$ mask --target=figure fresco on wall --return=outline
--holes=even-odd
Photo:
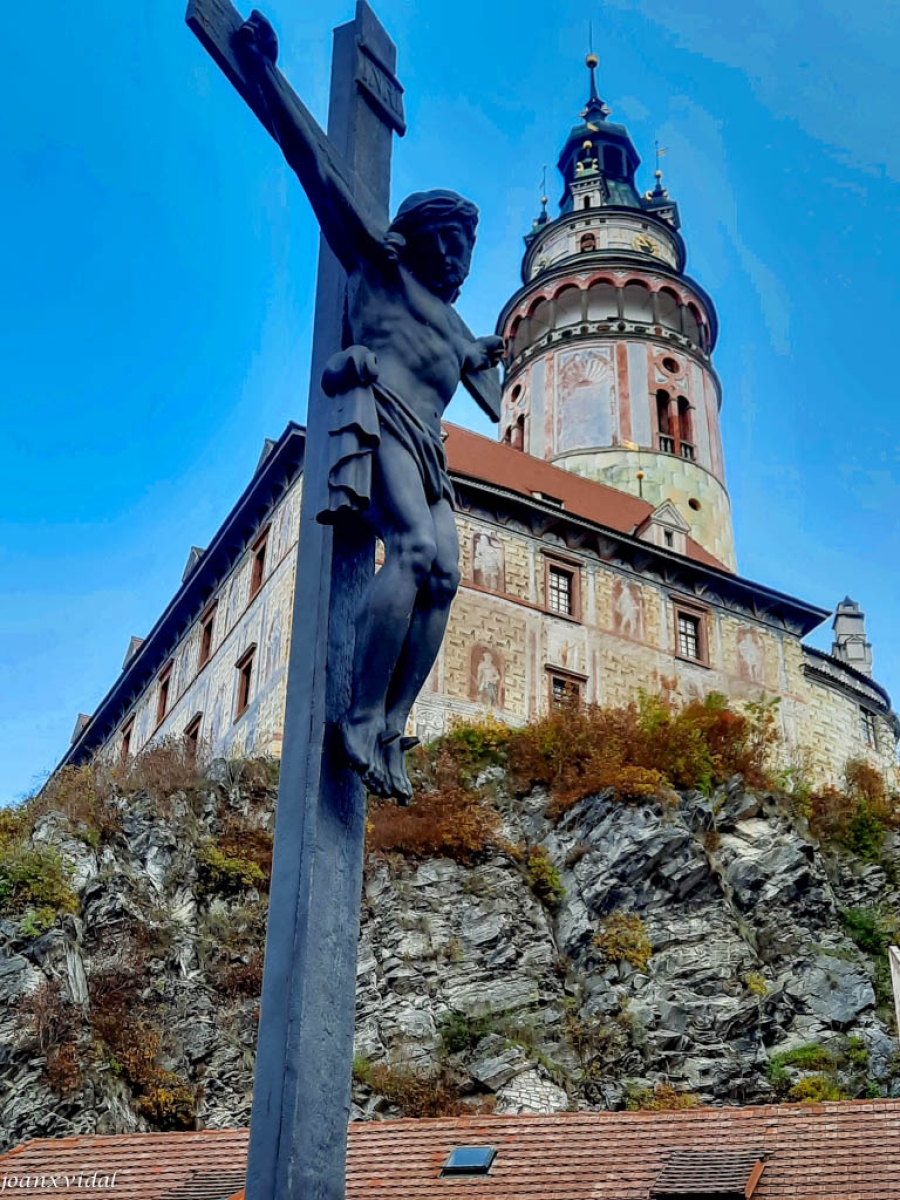
[[[643,618],[643,598],[639,586],[618,577],[613,586],[613,622],[615,631],[623,636],[639,640],[644,638]]]
[[[501,655],[497,650],[477,643],[472,649],[470,658],[469,687],[470,697],[478,703],[492,708],[503,707],[503,688],[504,666]]]
[[[738,672],[742,679],[755,683],[764,683],[765,671],[765,655],[761,639],[756,630],[744,629],[739,631],[737,638],[737,648]]]
[[[589,350],[578,350],[560,355],[557,398],[557,451],[562,452],[571,449],[612,444],[615,431],[613,415],[615,407],[615,377],[611,348],[593,347]]]
[[[484,533],[478,532],[473,535],[473,580],[476,585],[496,591],[505,591],[504,549],[500,541]]]
[[[273,620],[266,643],[266,662],[264,678],[267,683],[276,672],[280,665],[282,641],[282,612],[277,612]]]

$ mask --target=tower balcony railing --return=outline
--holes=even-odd
[[[680,446],[681,457],[690,461],[695,461],[695,449],[693,444],[682,440]]]
[[[668,435],[660,433],[659,435],[659,450],[664,453],[675,454],[675,438]]]

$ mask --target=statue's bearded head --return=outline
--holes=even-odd
[[[454,301],[469,272],[479,211],[476,206],[453,191],[437,190],[411,194],[400,206],[388,232],[388,244],[402,261],[429,290],[448,302]]]

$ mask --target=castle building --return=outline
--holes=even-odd
[[[874,680],[863,612],[849,597],[837,606],[831,655],[805,645],[803,638],[830,617],[829,611],[743,578],[737,571],[719,419],[723,391],[712,361],[719,327],[713,301],[688,274],[678,209],[656,172],[655,188],[642,194],[635,181],[640,159],[625,126],[613,122],[596,88],[596,57],[589,55],[589,99],[565,142],[558,163],[563,185],[558,217],[551,218],[546,201],[525,240],[521,285],[504,306],[497,327],[508,347],[499,442],[448,424],[445,444],[456,493],[463,579],[441,652],[411,717],[414,732],[425,741],[441,734],[453,717],[492,712],[518,724],[573,695],[592,703],[625,703],[644,689],[685,701],[718,691],[735,703],[776,697],[787,756],[823,781],[838,781],[849,758],[866,758],[898,785],[897,748],[900,724],[885,690]],[[303,473],[305,431],[292,422],[276,441],[267,441],[255,474],[207,549],[192,548],[179,590],[145,639],[133,638],[120,674],[93,715],[80,716],[62,766],[99,754],[125,759],[164,737],[180,736],[214,756],[280,751]]]

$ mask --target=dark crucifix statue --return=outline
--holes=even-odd
[[[404,200],[389,228],[376,227],[321,147],[318,128],[276,71],[277,41],[270,23],[255,10],[239,31],[236,47],[246,77],[257,84],[281,150],[307,193],[326,239],[348,276],[345,349],[329,361],[322,383],[334,406],[330,430],[329,505],[317,517],[326,524],[347,519],[366,521],[384,546],[384,563],[364,592],[358,612],[351,706],[338,726],[347,758],[371,792],[408,803],[412,793],[403,756],[416,739],[403,737],[408,716],[438,654],[459,579],[459,552],[451,487],[441,436],[441,418],[461,379],[495,418],[496,367],[503,354],[503,340],[495,335],[475,339],[453,307],[469,271],[478,217],[477,207],[452,191],[436,190],[414,194]],[[481,371],[492,374],[480,387],[472,377]]]

